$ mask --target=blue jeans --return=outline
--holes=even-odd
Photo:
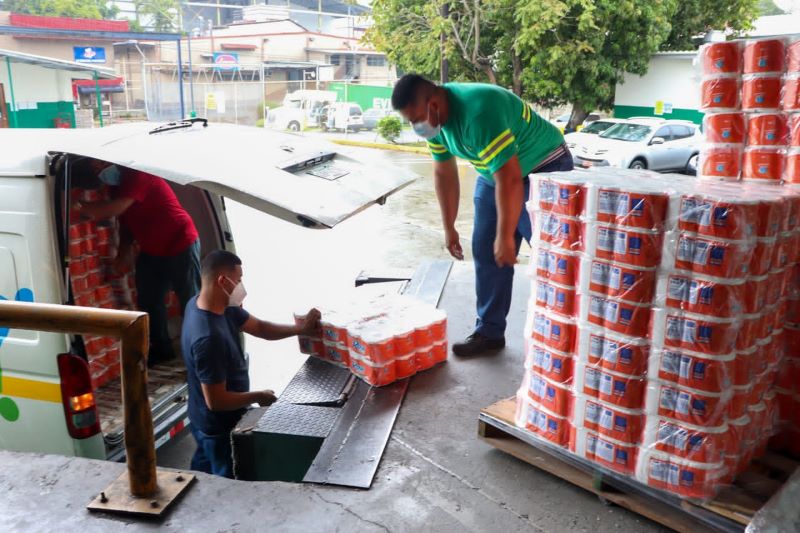
[[[472,250],[476,276],[477,317],[475,331],[491,340],[504,338],[506,326],[506,318],[510,309],[513,285],[514,268],[510,267],[499,268],[495,262],[494,251],[498,217],[497,213],[494,183],[480,177],[476,181],[474,196],[475,215],[472,242]],[[529,216],[524,205],[529,196],[529,181],[526,177],[522,210],[515,234],[516,249],[518,254],[523,238],[530,243],[532,230]],[[574,168],[572,156],[568,149],[565,154],[536,172],[568,171]]]
[[[197,443],[197,449],[191,460],[191,469],[193,470],[233,479],[233,467],[231,443],[231,435],[229,431],[219,435],[209,435],[204,433],[191,424],[191,431]]]

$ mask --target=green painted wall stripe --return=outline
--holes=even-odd
[[[71,124],[74,129],[75,125],[75,116],[74,105],[72,101],[61,101],[59,102],[37,102],[37,109],[21,109],[13,113],[10,108],[10,104],[6,104],[9,115],[16,117],[16,125],[13,127],[24,128],[54,128],[54,118],[61,117],[69,118]]]
[[[628,118],[636,116],[651,116],[665,119],[682,120],[689,120],[699,125],[702,124],[704,113],[696,110],[686,109],[673,109],[671,114],[655,115],[653,107],[628,106],[624,105],[615,105],[614,110],[614,116],[617,118]]]
[[[339,82],[330,82],[327,89],[337,93],[337,101],[342,102],[346,101],[360,105],[363,111],[372,108],[374,98],[386,99],[390,99],[393,88],[383,86],[352,84],[347,84],[347,88],[345,91],[345,83]],[[345,100],[345,92],[348,96]]]

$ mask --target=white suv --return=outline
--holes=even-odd
[[[664,172],[677,171],[693,174],[696,170],[697,158],[702,140],[702,136],[698,126],[689,121],[636,117],[612,126],[599,135],[591,145],[578,147],[573,151],[576,166],[587,168],[594,166],[609,166],[625,168],[646,169]]]

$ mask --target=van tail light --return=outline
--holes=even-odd
[[[84,439],[95,435],[101,432],[96,406],[95,397],[91,381],[89,366],[84,359],[73,354],[60,354],[57,359],[61,383],[62,401],[69,434],[73,439]]]

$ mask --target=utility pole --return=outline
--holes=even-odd
[[[440,72],[440,83],[443,84],[449,82],[449,63],[445,53],[446,38],[444,30],[440,35],[440,57],[441,61]],[[442,4],[440,12],[443,19],[449,18],[449,3],[446,1]]]

